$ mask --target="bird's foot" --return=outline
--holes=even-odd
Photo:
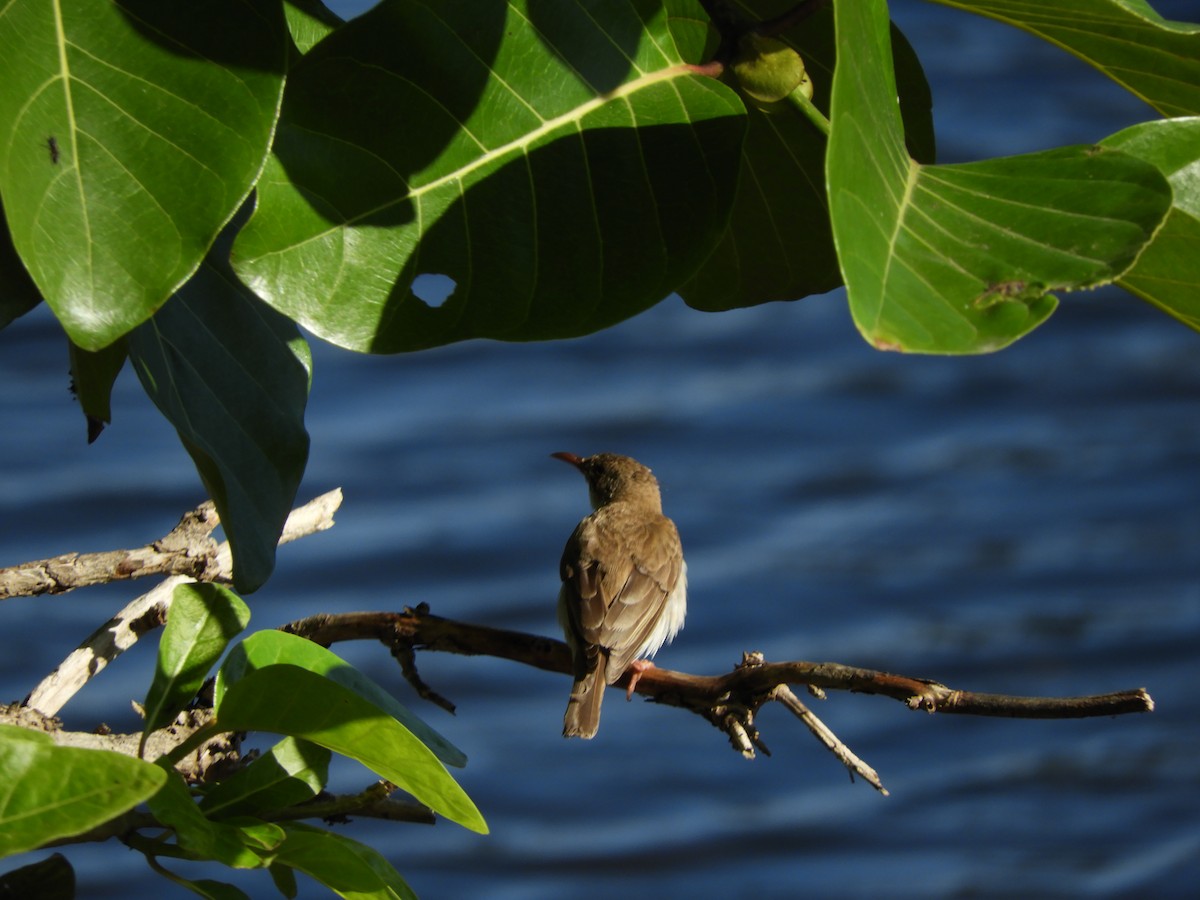
[[[631,700],[637,684],[645,671],[655,668],[654,662],[647,660],[634,660],[630,665],[628,670],[629,674],[629,682],[627,688],[627,701]]]

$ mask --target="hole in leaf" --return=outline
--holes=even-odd
[[[456,282],[447,275],[427,273],[418,275],[412,282],[410,289],[415,296],[431,307],[438,308],[451,296],[456,288]]]

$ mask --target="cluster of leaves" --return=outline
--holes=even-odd
[[[1047,319],[1061,293],[1115,282],[1194,328],[1200,320],[1200,26],[1164,21],[1142,0],[941,0],[1013,24],[1072,52],[1145,101],[1159,116],[1095,144],[957,165],[936,165],[929,93],[918,58],[889,20],[886,0],[793,4],[792,0],[390,0],[346,23],[316,0],[215,0],[202,4],[133,0],[11,0],[0,9],[0,328],[45,301],[69,337],[74,382],[94,435],[111,417],[110,388],[126,360],[178,434],[217,506],[234,553],[236,586],[245,594],[265,582],[308,456],[303,418],[312,358],[299,327],[352,351],[392,354],[478,337],[522,341],[582,336],[634,315],[674,292],[695,308],[716,311],[825,292],[843,283],[857,327],[874,346],[930,353],[975,353],[1003,348]],[[478,814],[440,767],[461,757],[331,655],[275,634],[242,641],[220,669],[214,729],[262,729],[292,736],[196,803],[168,765],[48,745],[43,737],[4,730],[0,743],[5,783],[22,785],[20,830],[5,829],[7,853],[77,833],[144,802],[173,837],[142,849],[286,871],[335,854],[381,872],[378,855],[306,826],[269,823],[271,813],[319,788],[330,750],[354,757],[467,828],[483,828]],[[245,618],[231,598],[199,591],[171,616],[165,648],[194,626],[196,650],[167,649],[146,706],[148,730],[176,713]],[[455,289],[440,303],[413,290],[428,274],[450,279]],[[57,789],[88,799],[58,805]],[[277,701],[304,696],[303,709]]]
[[[481,834],[488,830],[479,811],[444,767],[465,765],[465,756],[386,692],[332,652],[302,638],[277,631],[261,631],[233,645],[216,673],[212,720],[154,763],[112,751],[57,746],[48,734],[0,725],[0,769],[9,788],[0,815],[0,857],[22,852],[105,825],[145,802],[149,815],[127,823],[121,839],[144,854],[156,870],[205,897],[246,897],[237,887],[208,880],[190,881],[162,866],[161,859],[214,860],[235,869],[266,868],[285,896],[296,895],[295,871],[302,872],[345,896],[414,896],[392,865],[370,847],[328,830],[295,821],[326,786],[332,752],[357,761],[443,816]],[[144,739],[193,704],[210,671],[251,618],[245,603],[231,591],[209,583],[177,586],[159,648],[157,672],[146,697]],[[254,731],[287,736],[234,775],[191,789],[172,765],[217,735]]]

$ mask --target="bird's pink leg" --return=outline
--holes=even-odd
[[[627,701],[631,700],[637,684],[644,672],[655,667],[652,661],[639,659],[632,662],[627,670],[629,674],[629,682],[627,688]]]

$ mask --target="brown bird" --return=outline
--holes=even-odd
[[[580,522],[565,546],[560,565],[561,586],[557,615],[572,651],[575,679],[565,716],[563,734],[567,737],[591,738],[596,734],[605,686],[618,681],[628,668],[633,670],[626,697],[630,697],[642,672],[654,665],[645,660],[676,635],[684,623],[686,608],[686,567],[676,525],[662,513],[659,486],[650,469],[631,458],[606,452],[583,458],[563,451],[551,455],[577,467],[587,479],[593,512]]]

